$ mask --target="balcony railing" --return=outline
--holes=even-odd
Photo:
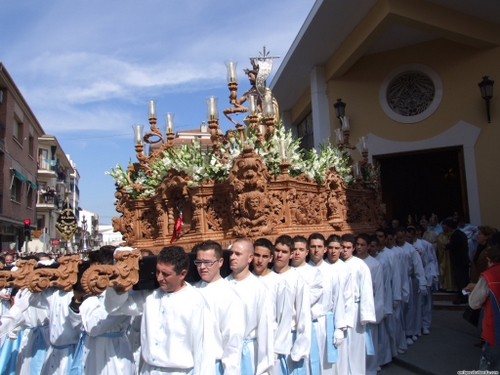
[[[57,208],[58,207],[59,199],[52,190],[47,192],[43,191],[40,191],[38,195],[38,200],[37,205],[53,205]]]

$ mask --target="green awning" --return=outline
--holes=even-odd
[[[11,170],[13,171],[15,176],[20,180],[23,182],[27,182],[27,178],[22,174],[18,171],[16,169],[12,168]]]
[[[37,185],[33,182],[32,181],[28,181],[34,191],[35,190],[37,189]]]

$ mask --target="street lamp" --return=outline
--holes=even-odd
[[[488,76],[484,76],[483,79],[478,85],[480,89],[482,100],[483,98],[486,102],[487,113],[488,123],[490,123],[490,100],[493,96],[493,87],[494,81],[490,80]]]
[[[336,103],[333,105],[335,109],[336,115],[336,116],[340,121],[342,125],[342,122],[341,117],[345,115],[345,111],[346,103],[342,102],[342,98],[338,98]]]

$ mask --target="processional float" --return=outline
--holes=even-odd
[[[300,234],[306,236],[316,231],[325,235],[374,231],[381,223],[384,210],[379,183],[378,170],[368,162],[368,151],[362,138],[362,160],[355,163],[351,155],[355,147],[349,143],[350,128],[348,116],[341,116],[341,128],[336,130],[337,145],[325,144],[317,151],[300,149],[300,140],[292,138],[290,129],[286,129],[280,124],[278,103],[265,83],[271,72],[274,57],[264,51],[258,57],[250,58],[252,69],[244,69],[251,87],[239,98],[236,62],[227,62],[229,98],[230,107],[223,110],[223,114],[235,126],[224,134],[219,125],[219,115],[216,97],[206,98],[211,147],[204,149],[196,139],[189,145],[177,146],[174,141],[173,113],[166,114],[165,138],[157,125],[156,107],[152,100],[149,105],[149,131],[143,134],[143,125],[134,125],[134,139],[137,161],[125,169],[118,165],[109,173],[116,181],[116,211],[122,215],[112,219],[113,229],[123,234],[123,245],[137,249],[131,252],[119,252],[115,254],[116,264],[112,266],[92,266],[81,278],[82,286],[90,293],[98,293],[110,286],[119,286],[128,291],[138,280],[140,249],[148,249],[157,252],[162,248],[173,244],[181,246],[188,252],[199,242],[210,239],[226,247],[236,239],[266,237],[272,241],[282,234]],[[60,258],[62,271],[38,271],[33,269],[21,278],[19,273],[9,272],[9,277],[0,275],[0,284],[27,287],[35,291],[47,286],[66,286],[60,280],[70,272],[72,281],[76,282],[75,265],[78,260],[70,256]],[[242,124],[236,121],[234,116],[246,114]],[[145,144],[149,144],[149,154],[145,153]]]

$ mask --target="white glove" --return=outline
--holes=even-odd
[[[345,337],[344,336],[344,331],[340,329],[336,329],[334,332],[334,346],[338,348],[343,342]]]
[[[21,291],[15,295],[14,300],[14,306],[15,306],[22,312],[26,311],[30,305],[31,300],[33,295],[29,290],[24,290],[26,291]]]
[[[400,304],[400,301],[398,300],[394,300],[393,303],[393,309],[397,309]]]
[[[428,295],[428,293],[427,288],[423,288],[419,290],[421,291],[420,292],[421,296],[423,296],[424,297]]]

